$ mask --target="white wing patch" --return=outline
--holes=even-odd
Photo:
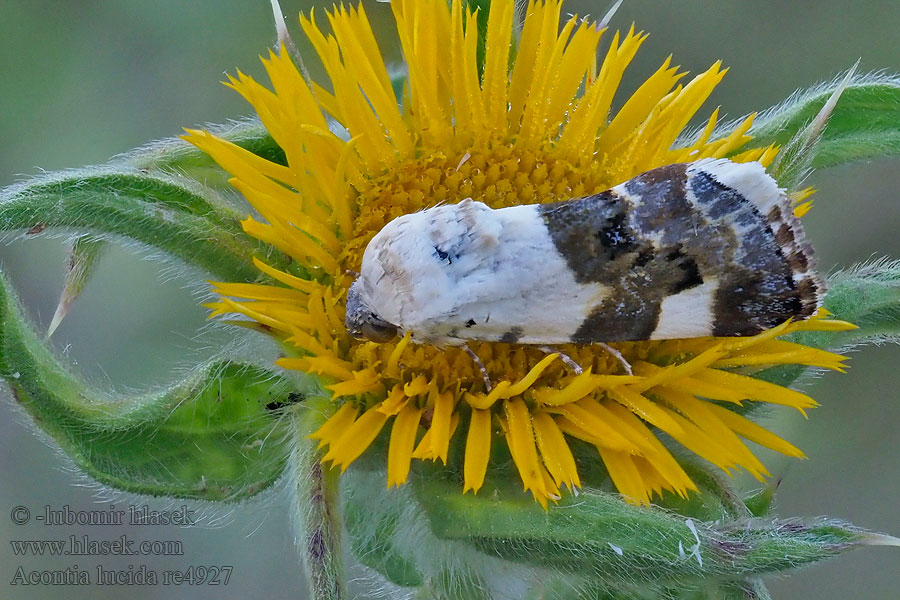
[[[713,304],[719,284],[717,279],[709,279],[701,285],[667,297],[662,302],[657,326],[651,335],[649,339],[666,339],[696,337],[712,335],[714,323],[714,309]]]

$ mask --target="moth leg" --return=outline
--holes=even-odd
[[[492,389],[492,384],[486,369],[481,360],[473,350],[469,346],[464,344],[463,347],[468,355],[479,368],[481,372],[487,393],[489,393]]]
[[[537,346],[538,349],[548,354],[557,354],[562,361],[570,368],[574,371],[576,375],[581,375],[583,371],[582,367],[566,354],[560,351],[547,346]]]
[[[633,375],[633,371],[631,366],[628,362],[619,351],[605,343],[599,342],[593,342],[602,347],[618,361],[622,365],[626,372],[629,376]]]

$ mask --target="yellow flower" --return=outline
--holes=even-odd
[[[287,158],[287,166],[272,163],[201,130],[186,136],[233,175],[232,183],[261,215],[244,220],[244,230],[294,259],[290,273],[256,260],[259,269],[281,285],[217,283],[214,314],[244,314],[299,351],[278,365],[319,375],[332,394],[334,413],[313,436],[328,448],[323,460],[345,469],[390,427],[387,486],[405,483],[412,459],[446,461],[452,436],[465,436],[464,491],[477,492],[484,480],[493,444],[505,442],[526,487],[542,505],[581,484],[569,442],[573,437],[595,446],[616,487],[631,502],[644,504],[665,490],[684,496],[697,487],[657,436],[656,429],[727,472],[742,467],[760,479],[768,472],[743,442],[749,440],[790,456],[803,456],[795,447],[726,407],[748,401],[790,406],[802,411],[817,404],[807,395],[747,376],[754,370],[784,363],[841,370],[844,357],[777,339],[796,330],[836,330],[853,326],[819,316],[804,322],[789,322],[752,338],[706,338],[614,344],[635,370],[632,377],[600,347],[568,345],[559,348],[585,369],[578,376],[556,356],[527,346],[483,342],[474,347],[495,386],[487,392],[479,369],[462,349],[413,345],[408,337],[383,344],[354,340],[344,331],[344,298],[368,241],[391,219],[436,204],[472,197],[494,207],[560,200],[599,192],[654,167],[713,156],[770,164],[778,148],[739,150],[747,143],[752,114],[724,137],[714,137],[717,110],[692,142],[680,143],[684,128],[726,73],[718,62],[691,80],[667,59],[611,117],[610,108],[624,71],[647,36],[641,33],[614,34],[603,61],[595,60],[602,29],[575,16],[561,24],[559,0],[529,3],[514,61],[510,64],[514,0],[493,1],[487,27],[483,72],[479,74],[475,17],[454,0],[406,0],[391,3],[409,75],[399,104],[363,7],[339,8],[327,15],[332,34],[324,35],[312,14],[300,23],[325,67],[331,83],[325,87],[303,78],[284,50],[263,60],[274,92],[241,73],[228,83],[249,101]]]

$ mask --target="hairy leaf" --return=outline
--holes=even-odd
[[[47,228],[61,228],[103,236],[118,236],[145,244],[227,280],[254,280],[260,275],[252,263],[252,255],[265,249],[242,232],[239,214],[209,200],[199,187],[189,187],[185,182],[135,171],[115,170],[105,167],[70,171],[35,179],[0,191],[0,233],[16,230],[42,231]]]
[[[886,537],[867,533],[842,522],[831,520],[777,520],[743,519],[721,523],[705,523],[653,508],[630,506],[615,495],[586,490],[577,496],[566,495],[554,509],[546,512],[524,496],[512,500],[508,493],[498,497],[460,495],[454,482],[431,480],[417,484],[417,496],[427,512],[432,531],[439,539],[464,540],[483,552],[509,560],[609,580],[660,582],[724,578],[735,580],[794,568],[819,561],[861,546],[885,543]]]
[[[826,167],[853,161],[900,154],[900,77],[870,74],[855,76],[844,91],[831,116],[815,151],[812,166],[816,168]],[[754,138],[747,147],[764,147],[774,143],[784,146],[812,121],[841,83],[841,77],[832,82],[796,93],[782,103],[762,113],[748,133]]]
[[[287,455],[286,427],[278,409],[300,399],[286,381],[268,371],[252,366],[217,360],[198,367],[182,379],[162,390],[135,396],[112,394],[93,389],[59,363],[27,324],[5,280],[0,273],[0,376],[9,386],[17,403],[31,416],[36,426],[52,437],[81,470],[102,483],[120,490],[164,496],[213,500],[235,500],[255,494],[270,485],[282,472]]]

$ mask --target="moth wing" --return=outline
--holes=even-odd
[[[670,165],[646,172],[603,193],[585,198],[534,206],[539,222],[525,236],[505,222],[503,231],[510,237],[501,247],[517,249],[503,258],[511,267],[502,271],[513,278],[505,284],[514,293],[500,293],[475,305],[497,309],[503,319],[480,334],[473,331],[455,334],[485,340],[501,326],[508,328],[504,339],[524,343],[579,343],[716,336],[750,336],[792,318],[809,318],[820,304],[824,285],[815,270],[813,253],[798,218],[794,216],[790,199],[759,163],[736,163],[722,159]],[[533,259],[536,266],[530,269],[521,258]],[[495,211],[503,216],[512,209]]]
[[[760,301],[769,305],[759,309],[764,314],[767,308],[780,310],[781,314],[773,315],[770,321],[785,320],[789,317],[806,318],[815,313],[822,303],[826,289],[826,282],[817,271],[814,250],[808,241],[800,218],[794,214],[794,202],[758,162],[736,163],[726,159],[707,159],[690,164],[687,170],[689,179],[700,173],[706,173],[725,189],[732,190],[752,205],[759,220],[751,226],[740,216],[734,217],[733,226],[741,235],[740,253],[742,264],[747,268],[764,264],[778,264],[780,273],[785,273],[790,280],[788,287],[777,292],[769,289],[771,285],[759,285]],[[738,307],[740,313],[747,314],[750,309],[746,305]],[[788,314],[789,309],[781,305],[786,302],[793,306],[793,314]],[[772,245],[760,240],[774,239],[774,253]],[[730,328],[722,327],[721,332],[726,333]]]

